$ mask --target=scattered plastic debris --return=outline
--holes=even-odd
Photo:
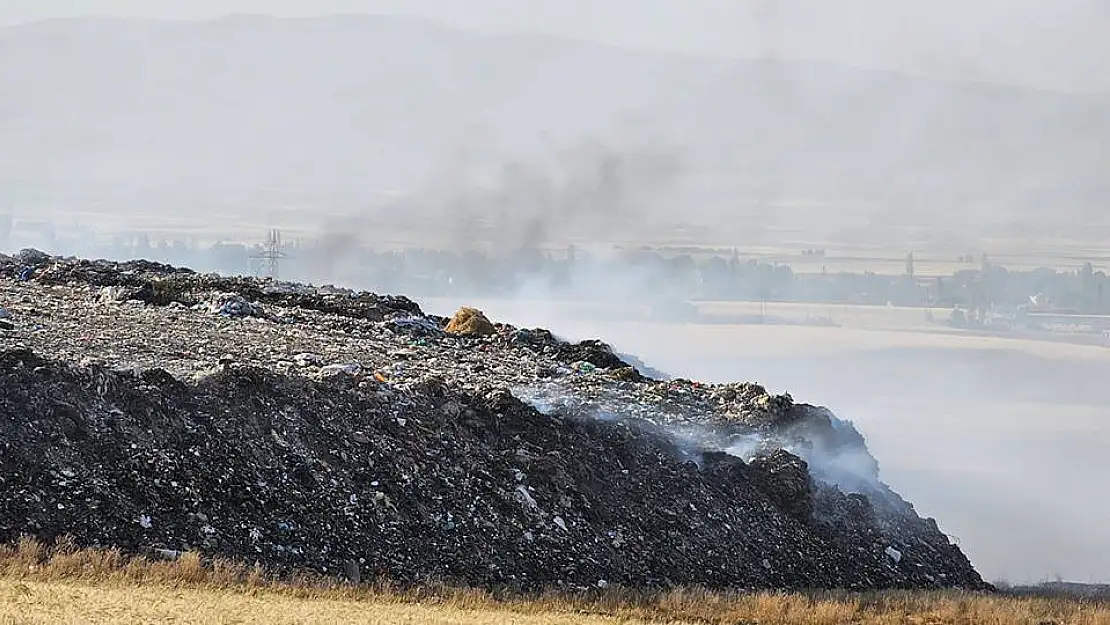
[[[891,546],[887,546],[885,550],[886,555],[892,559],[896,564],[901,562],[902,557],[902,553],[898,550]]]
[[[213,311],[222,316],[235,318],[248,317],[261,317],[265,316],[265,312],[260,305],[250,302],[245,298],[239,295],[232,294],[228,295],[221,295],[212,305]]]
[[[320,369],[320,374],[323,376],[346,375],[358,375],[362,370],[361,365],[354,363],[348,363],[346,364],[335,364],[326,366]]]
[[[0,256],[0,300],[35,308],[41,329],[19,337],[24,347],[0,347],[0,541],[70,534],[81,544],[177,552],[192,550],[280,567],[305,567],[354,579],[385,576],[405,583],[444,577],[465,584],[531,589],[681,584],[723,588],[787,588],[984,587],[958,546],[881,482],[859,432],[830,413],[751,383],[711,384],[649,376],[599,341],[565,342],[546,330],[493,326],[465,336],[443,332],[448,320],[427,316],[408,298],[199,274],[142,260],[123,264],[27,254],[19,259]],[[850,454],[853,463],[835,463],[839,453]],[[17,283],[28,267],[31,283]]]
[[[323,366],[326,361],[325,358],[317,354],[302,352],[303,353],[296,354],[293,359],[294,363],[301,367],[319,366]]]
[[[579,361],[572,364],[571,367],[573,370],[583,374],[587,374],[595,372],[597,369],[597,367],[591,363],[583,361]]]
[[[391,321],[391,325],[399,329],[411,331],[418,334],[440,335],[444,333],[443,329],[438,326],[435,322],[427,318],[406,316],[407,317],[396,318]]]

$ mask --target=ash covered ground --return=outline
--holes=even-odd
[[[408,298],[197,273],[147,262],[118,263],[56,258],[29,250],[0,260],[0,542],[30,534],[48,540],[67,533],[81,544],[169,554],[190,549],[285,569],[303,568],[360,579],[384,576],[406,584],[434,581],[524,589],[692,584],[716,588],[987,588],[966,557],[938,527],[880,481],[877,464],[857,430],[828,411],[747,383],[709,385],[662,375],[596,341],[568,344],[546,330],[496,325],[473,311],[452,320],[426,315]]]

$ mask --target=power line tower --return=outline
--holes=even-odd
[[[266,275],[276,282],[279,278],[279,266],[281,260],[287,258],[287,254],[285,253],[280,230],[276,229],[272,229],[269,233],[265,244],[261,252],[251,256],[251,258],[262,261],[260,269],[265,271]]]

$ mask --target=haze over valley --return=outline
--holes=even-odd
[[[671,376],[708,382],[751,381],[828,408],[860,429],[888,484],[940,523],[987,580],[1110,582],[1110,502],[1096,485],[1109,471],[1110,292],[1103,292],[1110,266],[1110,85],[1105,78],[1107,11],[1093,2],[1027,3],[908,3],[900,10],[847,1],[842,11],[796,3],[749,2],[743,17],[721,2],[600,2],[591,23],[545,1],[512,7],[491,1],[463,4],[377,2],[378,15],[352,3],[239,3],[244,15],[207,1],[165,13],[148,3],[104,2],[95,16],[57,3],[14,2],[0,10],[0,253],[33,246],[49,253],[190,264],[203,271],[262,275],[280,259],[281,278],[413,296],[427,312],[448,316],[461,306],[478,306],[494,321],[548,329],[567,339],[599,338]],[[681,309],[673,319],[651,316],[667,304]],[[272,230],[285,238],[264,247]]]

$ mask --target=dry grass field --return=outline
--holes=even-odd
[[[606,624],[669,623],[786,625],[893,624],[947,625],[983,623],[1025,625],[1110,625],[1110,605],[1077,600],[966,594],[957,592],[933,593],[892,592],[859,594],[837,593],[793,594],[759,593],[714,593],[690,588],[653,593],[611,589],[578,594],[552,594],[528,597],[498,597],[484,591],[446,588],[400,589],[381,584],[354,587],[311,576],[278,581],[261,570],[225,562],[204,563],[191,553],[174,562],[129,558],[114,551],[78,550],[65,543],[51,549],[26,539],[17,545],[0,549],[0,625],[36,625],[82,623],[266,623],[270,625],[326,623],[388,623],[558,625],[565,623]]]
[[[696,305],[700,313],[707,316],[727,319],[731,317],[742,316],[753,318],[763,315],[770,319],[785,323],[801,324],[819,318],[828,318],[841,327],[874,330],[893,330],[923,332],[952,333],[952,329],[927,321],[925,308],[913,307],[877,306],[843,304],[778,302],[710,301],[696,301]],[[934,310],[935,317],[946,320],[950,311]]]
[[[1060,270],[1077,270],[1087,261],[1104,268],[1110,261],[1110,253],[1103,244],[1064,239],[983,238],[970,245],[944,245],[916,242],[906,238],[903,244],[878,237],[873,241],[811,241],[791,233],[782,233],[773,245],[759,244],[681,244],[664,238],[647,244],[638,242],[622,242],[625,248],[655,247],[670,255],[689,254],[698,259],[714,256],[728,257],[735,248],[741,261],[756,261],[788,266],[798,274],[871,272],[884,275],[901,275],[905,272],[907,252],[913,250],[915,271],[919,277],[946,276],[958,271],[979,268],[980,255],[986,252],[992,264],[1015,270],[1030,270],[1040,267],[1048,267]],[[808,249],[825,249],[825,256],[807,256],[802,252]],[[960,260],[965,255],[972,255],[970,262]]]

